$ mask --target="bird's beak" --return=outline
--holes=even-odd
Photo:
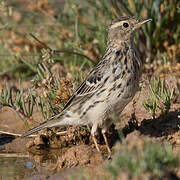
[[[138,22],[135,26],[137,28],[139,28],[144,24],[150,21],[152,21],[152,19],[144,19],[146,20],[142,20]]]

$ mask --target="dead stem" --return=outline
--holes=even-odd
[[[75,50],[69,50],[63,49],[57,50],[53,50],[43,42],[41,41],[31,33],[30,34],[31,38],[32,37],[38,42],[46,49],[51,50],[49,51],[53,54],[64,53],[75,54],[79,56],[81,56],[85,58],[91,62],[91,63],[95,64],[95,63],[92,59],[85,55],[74,51]]]
[[[8,158],[11,157],[19,157],[17,158],[22,157],[20,158],[25,157],[23,158],[27,157],[28,159],[29,155],[17,153],[0,153],[0,157]]]
[[[21,137],[22,135],[23,134],[12,133],[4,131],[0,131],[0,134],[11,135],[17,137]],[[67,131],[63,131],[61,132],[57,132],[56,135],[64,135],[68,132]],[[39,136],[37,135],[31,135],[27,137],[32,138]]]

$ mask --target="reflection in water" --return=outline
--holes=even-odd
[[[53,173],[52,169],[48,169],[49,165],[53,165],[55,166],[57,158],[58,157],[52,157],[52,153],[47,153],[49,154],[44,153],[40,155],[34,155],[30,154],[29,156],[18,156],[18,154],[1,154],[0,152],[0,180],[11,180],[18,179],[16,180],[23,179],[39,174],[37,175],[45,174],[43,175],[51,174]]]
[[[23,157],[0,157],[0,179],[6,180],[17,179],[22,179],[30,176],[34,173],[33,162],[30,161],[29,158]]]

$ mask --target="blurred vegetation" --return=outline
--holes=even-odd
[[[40,51],[43,45],[33,41],[29,34],[31,32],[53,49],[66,49],[75,51],[86,55],[96,63],[103,55],[106,45],[106,40],[107,28],[112,19],[125,15],[136,16],[143,19],[152,17],[153,21],[145,26],[137,35],[135,43],[140,55],[145,60],[145,70],[156,70],[159,66],[168,63],[178,63],[180,56],[180,25],[179,27],[180,18],[178,9],[180,2],[175,0],[151,0],[141,1],[133,0],[123,1],[112,0],[107,1],[105,0],[101,1],[89,0],[81,2],[77,0],[58,1],[54,0],[42,0],[38,1],[34,0],[25,2],[13,0],[1,1],[0,26],[1,29],[0,34],[1,39],[0,44],[1,47],[0,52],[1,61],[0,67],[1,75],[9,71],[18,77],[25,78],[33,75],[37,73],[36,68],[38,63],[42,62]],[[55,58],[55,62],[60,62],[71,72],[77,77],[75,78],[82,80],[82,75],[81,71],[93,67],[93,63],[82,57],[75,54],[65,53],[61,53]],[[29,62],[32,66],[26,66]]]
[[[163,176],[172,170],[172,168],[177,166],[178,164],[178,159],[173,153],[172,146],[168,143],[161,144],[161,145],[157,143],[148,141],[142,141],[138,140],[140,141],[136,141],[133,143],[129,143],[126,141],[124,141],[123,145],[118,148],[120,149],[117,149],[115,154],[111,162],[107,162],[107,163],[106,167],[110,174],[113,179],[117,179],[121,178],[122,173],[127,173],[129,178],[126,179],[131,179],[134,177],[138,179],[163,179]]]

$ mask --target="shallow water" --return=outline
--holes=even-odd
[[[9,136],[3,135],[1,133],[0,138],[0,180],[11,180],[17,179],[17,180],[26,178],[27,177],[31,176],[34,171],[34,163],[33,159],[30,159],[28,155],[23,154],[19,153],[10,153],[6,152],[3,146],[4,145],[11,142],[14,138],[13,136]]]
[[[11,154],[0,153],[0,180],[12,180],[31,179],[36,179],[36,176],[41,177],[46,177],[47,175],[51,175],[55,173],[55,171],[53,171],[50,169],[48,169],[49,165],[54,165],[56,164],[53,159],[49,159],[49,157],[44,154],[40,156],[39,155],[33,156],[35,157],[30,156],[30,157],[27,155],[17,154],[9,153]]]
[[[35,169],[33,168],[34,164],[33,160],[32,162],[28,157],[14,157],[16,156],[8,157],[2,157],[5,155],[0,155],[0,179],[5,180],[23,179],[29,177],[30,177],[35,173]],[[12,154],[7,154],[10,155]]]
[[[36,177],[38,176],[38,178],[45,177],[53,174],[57,172],[50,168],[52,168],[56,165],[59,153],[60,154],[61,154],[59,150],[45,151],[47,150],[42,151],[38,151],[34,154],[30,153],[25,154],[19,153],[6,153],[1,150],[0,153],[0,180],[12,180],[31,179],[37,179]]]

